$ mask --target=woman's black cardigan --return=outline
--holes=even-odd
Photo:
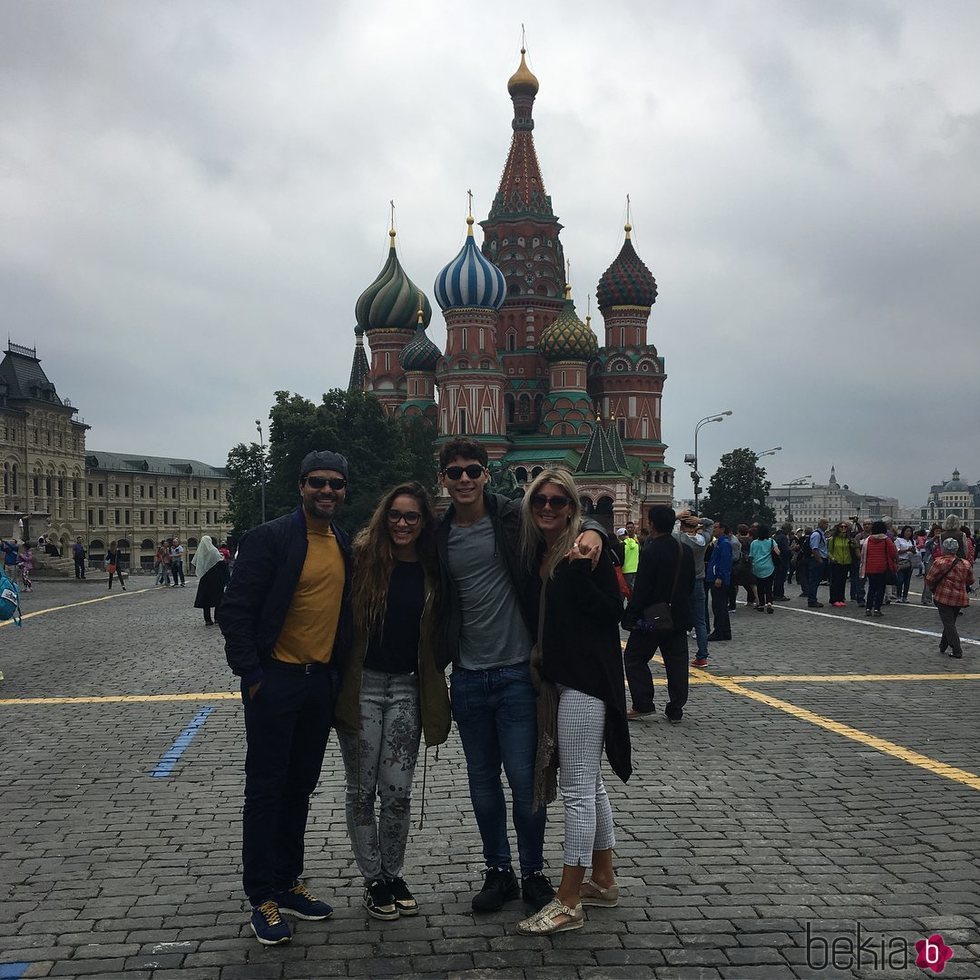
[[[605,548],[594,571],[588,559],[560,562],[552,579],[547,582],[542,653],[542,674],[548,680],[577,690],[603,701],[606,706],[604,743],[607,757],[612,770],[625,782],[632,773],[630,736],[627,723],[623,657],[619,626],[623,608],[623,601],[611,559]],[[528,570],[525,581],[526,597],[537,623],[542,580],[535,570]]]

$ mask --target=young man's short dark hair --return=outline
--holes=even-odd
[[[454,439],[444,445],[440,451],[439,459],[440,471],[444,470],[456,458],[476,460],[485,468],[488,464],[488,456],[485,448],[475,441],[466,439]]]
[[[649,520],[654,529],[661,533],[669,533],[673,531],[676,518],[675,512],[672,508],[662,505],[651,507],[649,514]]]

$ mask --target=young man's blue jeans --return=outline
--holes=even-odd
[[[537,742],[536,700],[527,662],[485,670],[468,670],[454,666],[450,683],[452,707],[466,759],[471,800],[483,843],[484,859],[488,866],[507,869],[512,863],[508,834],[507,809],[500,774],[503,766],[511,790],[514,823],[517,834],[520,869],[523,876],[543,870],[543,847],[547,808],[533,809],[534,771]]]
[[[708,652],[705,595],[703,579],[696,579],[690,597],[690,607],[693,620],[697,644],[697,659],[708,659]]]
[[[808,602],[812,604],[817,602],[818,589],[824,572],[824,560],[811,557],[808,561],[807,576],[808,574]]]

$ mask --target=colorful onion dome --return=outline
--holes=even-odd
[[[544,330],[539,341],[538,350],[548,361],[569,360],[587,360],[597,354],[598,350],[597,338],[589,325],[581,321],[577,316],[571,296],[571,287],[566,285],[566,296],[563,308],[554,322]]]
[[[474,219],[471,215],[467,219],[467,238],[460,252],[438,275],[434,285],[434,295],[442,310],[466,308],[488,308],[497,310],[503,305],[507,292],[504,275],[498,267],[485,258],[476,245],[473,232]]]
[[[508,91],[511,96],[522,94],[535,96],[539,89],[539,83],[537,77],[528,69],[525,59],[526,49],[522,47],[520,65],[517,70],[508,81]]]
[[[413,329],[416,320],[417,302],[420,292],[404,271],[397,257],[395,240],[396,233],[393,229],[389,231],[390,247],[387,261],[376,279],[358,298],[355,308],[357,325],[367,331],[382,329]],[[428,325],[431,318],[431,306],[423,294],[424,325]]]
[[[627,224],[625,228],[626,238],[622,247],[616,258],[600,279],[597,288],[598,305],[601,311],[614,306],[652,306],[657,297],[657,286],[653,275],[636,253],[631,240],[631,225]]]
[[[402,367],[405,371],[417,371],[434,372],[441,355],[439,348],[428,338],[423,320],[423,312],[420,308],[417,314],[418,319],[415,336],[399,353],[399,360]]]

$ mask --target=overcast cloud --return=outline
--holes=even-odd
[[[395,199],[401,260],[425,292],[464,239],[467,188],[473,189],[478,220],[486,216],[508,150],[512,110],[505,83],[518,64],[521,21],[526,24],[530,66],[540,79],[534,135],[545,182],[558,217],[579,313],[622,242],[625,194],[632,195],[635,246],[659,282],[648,336],[666,360],[663,429],[681,496],[691,491],[684,459],[698,418],[728,408],[734,416],[701,432],[702,471],[708,479],[722,453],[739,446],[784,449],[766,462],[775,484],[809,473],[824,483],[833,463],[842,484],[916,505],[957,465],[972,482],[980,478],[977,414],[980,373],[980,5],[972,0],[925,2],[735,0],[463,4],[427,2],[50,2],[5,0],[0,9],[0,295],[7,333],[15,343],[37,346],[46,373],[90,425],[90,448],[196,458],[221,465],[233,443],[253,440],[278,388],[317,398],[326,388],[347,386],[353,347],[354,302],[385,261],[388,199]],[[444,347],[445,325],[437,312],[429,332]]]

